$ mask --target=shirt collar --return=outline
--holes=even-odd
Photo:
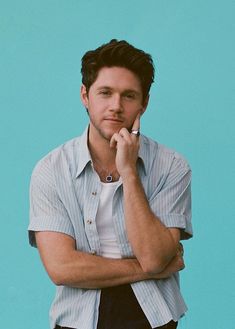
[[[88,146],[88,137],[89,127],[88,125],[80,138],[78,149],[78,157],[77,162],[78,166],[77,167],[76,178],[80,175],[88,163],[92,161],[90,153]],[[139,162],[143,167],[145,175],[147,174],[147,161],[146,154],[144,151],[145,145],[145,141],[144,137],[140,135],[140,144],[139,153],[138,155],[140,160]]]
[[[88,146],[88,136],[89,126],[87,126],[85,130],[81,136],[79,142],[77,156],[77,167],[76,178],[80,175],[88,163],[92,161]]]

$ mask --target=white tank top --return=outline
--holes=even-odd
[[[113,224],[112,213],[112,205],[114,193],[117,186],[120,182],[106,183],[101,182],[102,186],[102,190],[101,191],[99,204],[96,219],[96,224],[101,246],[101,254],[103,257],[116,258],[121,258],[120,250],[118,246]]]

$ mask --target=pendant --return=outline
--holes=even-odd
[[[110,174],[106,176],[106,182],[110,183],[111,181],[112,183],[113,179],[111,172]]]

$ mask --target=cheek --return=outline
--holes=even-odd
[[[131,129],[136,118],[136,116],[132,117],[129,117],[126,122],[126,126],[129,131]]]
[[[142,108],[140,105],[138,108],[136,107],[131,108],[127,113],[127,117],[129,121],[134,121],[136,119],[137,115],[142,113]]]
[[[142,108],[139,108],[137,111],[136,109],[134,110],[129,112],[126,116],[126,125],[128,129],[131,129],[136,118],[138,114],[142,113]]]
[[[104,110],[104,108],[101,103],[100,105],[99,102],[89,102],[89,105],[88,110],[90,118],[91,118],[95,121],[100,121],[98,120],[102,119],[103,114]]]
[[[92,99],[94,100],[90,100],[89,105],[92,110],[97,113],[97,112],[101,112],[102,110],[103,108],[104,110],[107,104],[105,104],[107,103],[99,99]]]

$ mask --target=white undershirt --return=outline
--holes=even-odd
[[[116,237],[113,224],[112,213],[112,203],[115,190],[119,182],[105,183],[101,182],[102,186],[97,214],[96,217],[96,224],[98,233],[100,240],[101,250],[101,254],[103,257],[116,258],[121,258],[120,250],[118,246]]]

